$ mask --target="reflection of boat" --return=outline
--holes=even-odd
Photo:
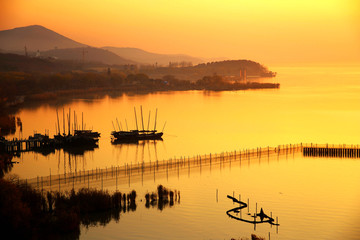
[[[86,136],[77,135],[71,136],[71,135],[66,138],[64,143],[65,145],[78,146],[90,146],[94,145],[95,146],[99,139]]]
[[[111,131],[112,138],[112,142],[117,143],[135,143],[139,141],[140,140],[162,140],[163,132],[158,132],[156,129],[157,111],[156,109],[155,120],[154,130],[149,130],[150,114],[149,112],[148,130],[144,130],[144,124],[142,112],[142,107],[141,109],[141,113],[142,125],[143,129],[142,130],[138,130],[138,126],[137,122],[136,111],[134,107],[135,117],[135,118],[137,130],[131,130],[125,131],[121,129],[120,124],[119,127],[119,131],[116,131],[114,124],[113,126],[115,131]]]

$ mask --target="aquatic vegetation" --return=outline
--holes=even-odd
[[[157,193],[153,192],[150,194],[151,193],[147,193],[145,196],[145,201],[146,199],[145,207],[148,208],[151,206],[153,207],[157,206],[157,207],[161,212],[168,204],[170,207],[174,205],[175,202],[180,203],[180,191],[174,190],[170,190],[161,185],[158,185],[157,189]]]
[[[136,211],[136,193],[134,190],[128,194],[128,201],[124,201],[122,193],[118,192],[111,194],[105,191],[90,189],[81,189],[77,192],[73,191],[63,193],[55,192],[47,192],[44,194],[32,188],[25,183],[18,182],[11,180],[0,179],[0,225],[4,230],[3,232],[11,234],[17,239],[40,238],[53,238],[70,234],[78,237],[80,233],[80,223],[86,226],[99,224],[106,225],[112,218],[118,221],[120,217],[120,210],[125,209],[133,211]]]
[[[261,237],[256,236],[258,235],[252,234],[251,235],[251,240],[265,240],[265,238]],[[231,238],[231,240],[249,240],[249,238],[245,237],[247,238],[241,238],[237,239],[235,238]]]

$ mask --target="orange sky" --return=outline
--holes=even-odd
[[[110,0],[53,0],[0,0],[0,30],[36,24],[42,25],[79,42],[98,47],[104,46],[135,47],[154,52],[163,53],[182,53],[205,58],[227,57],[233,59],[252,59],[266,64],[289,63],[346,63],[360,61],[360,1],[354,0],[227,0],[220,1],[214,0],[134,0],[130,1]]]

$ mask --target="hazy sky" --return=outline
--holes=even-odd
[[[104,46],[135,47],[153,52],[164,53],[182,53],[205,58],[227,57],[233,59],[250,59],[267,64],[288,63],[308,63],[331,62],[347,63],[356,61],[360,63],[360,0],[216,0],[74,0],[0,0],[0,30],[36,24],[44,26],[79,42],[98,47]]]

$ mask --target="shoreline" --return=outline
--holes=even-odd
[[[193,85],[189,86],[165,86],[149,88],[147,86],[135,85],[126,86],[114,88],[108,87],[102,87],[82,89],[73,89],[53,91],[45,91],[41,93],[37,93],[20,96],[15,96],[16,100],[12,102],[3,102],[0,106],[0,115],[7,115],[16,114],[21,109],[28,106],[34,106],[45,104],[50,104],[55,101],[74,100],[82,96],[91,99],[95,99],[101,97],[116,95],[120,96],[124,94],[137,94],[141,95],[146,94],[151,94],[164,92],[181,91],[210,91],[214,92],[229,91],[238,91],[270,89],[280,89],[280,83],[246,82],[248,83],[239,83],[217,86],[197,86]]]

